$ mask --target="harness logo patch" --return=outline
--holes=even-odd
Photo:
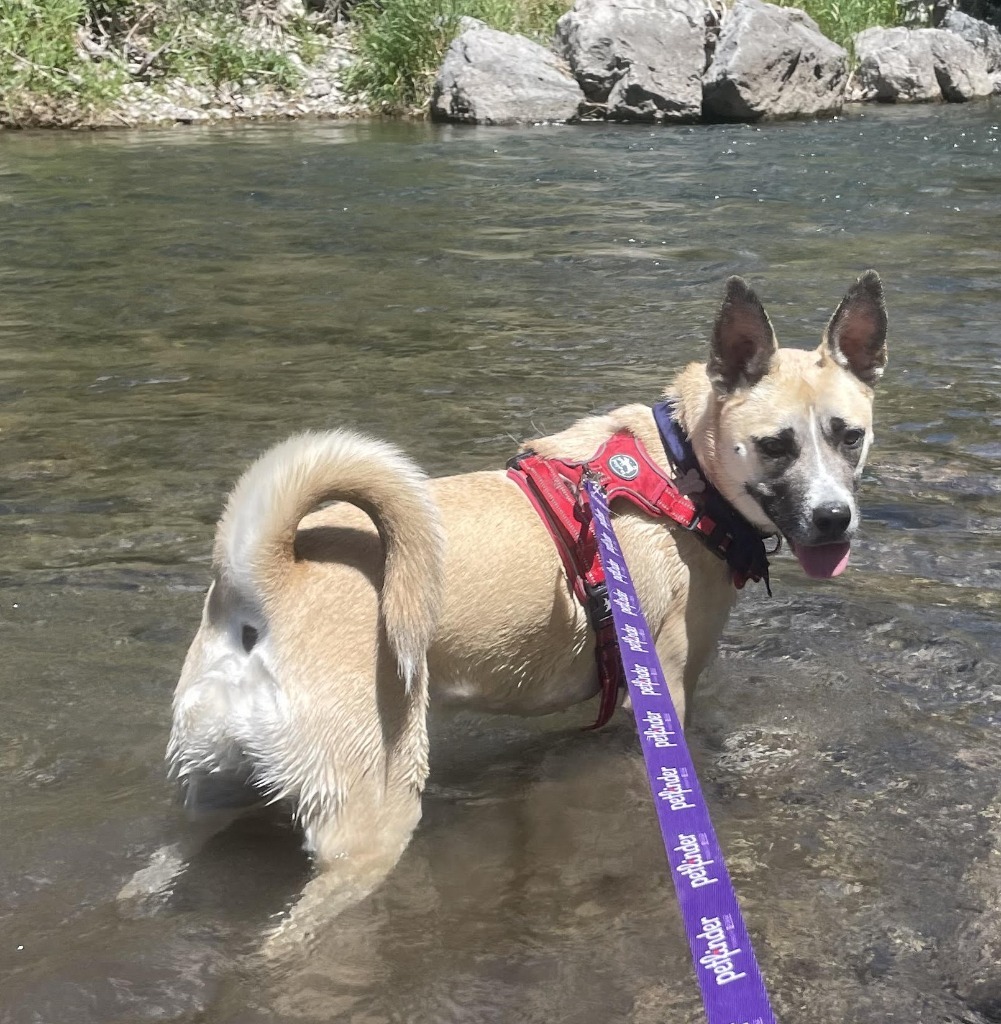
[[[619,478],[628,481],[635,479],[639,474],[640,468],[637,460],[630,456],[625,454],[616,454],[609,459],[608,464],[609,469]]]

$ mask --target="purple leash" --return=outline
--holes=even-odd
[[[762,977],[683,734],[667,686],[650,631],[611,524],[611,515],[600,483],[585,476],[600,559],[604,569],[618,643],[664,843],[709,1024],[776,1024]]]

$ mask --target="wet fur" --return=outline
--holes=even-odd
[[[429,770],[426,713],[429,696],[491,711],[532,715],[557,711],[596,695],[592,631],[570,590],[550,536],[517,486],[500,470],[431,480],[393,447],[344,431],[296,436],[266,453],[239,481],[218,527],[212,585],[176,690],[169,760],[193,807],[238,803],[232,795],[290,802],[318,871],[296,913],[320,918],[370,890],[398,859],[419,819],[421,793]],[[872,385],[885,363],[885,319],[878,279],[870,271],[850,290],[816,351],[779,349],[758,298],[737,278],[728,282],[706,364],[690,364],[668,389],[707,477],[761,531],[810,544],[812,510],[821,501],[850,505],[849,538],[858,524],[854,492],[871,438]],[[618,533],[678,709],[684,715],[699,675],[710,660],[736,595],[725,566],[689,534],[648,518],[629,505],[616,508]],[[563,432],[530,442],[540,454],[585,460],[613,433],[628,429],[669,472],[650,407],[638,404],[581,420]],[[864,441],[847,456],[830,432],[833,420],[864,432]],[[796,442],[780,460],[762,453],[762,440],[780,437]]]

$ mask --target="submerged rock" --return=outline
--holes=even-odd
[[[692,121],[700,118],[702,106],[702,77],[706,64],[706,25],[712,13],[706,0],[577,0],[572,9],[558,20],[554,45],[568,62],[589,102],[603,107],[608,118],[631,121]]]
[[[479,124],[506,124],[565,121],[575,116],[584,97],[576,81],[560,58],[527,38],[494,30],[474,19],[466,18],[462,22],[462,30],[449,47],[435,83],[431,103],[431,112],[434,119]]]
[[[842,106],[848,70],[848,56],[844,49],[823,36],[815,22],[798,8],[782,8],[757,0],[738,0],[725,17],[713,60],[703,79],[703,110],[706,118],[731,121],[752,121],[764,118],[831,115]]]
[[[997,913],[1001,903],[1001,822],[992,831],[990,848],[986,855],[977,861],[963,880],[964,902],[974,907],[974,912],[949,947],[957,993],[971,1009],[983,1015],[990,1021],[1001,1021],[1001,916]],[[993,807],[993,814],[1001,821],[1001,800]]]

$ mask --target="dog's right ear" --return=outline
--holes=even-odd
[[[767,373],[772,359],[778,348],[772,326],[758,297],[743,279],[735,276],[728,279],[725,286],[724,298],[715,322],[707,367],[708,377],[718,392],[730,393],[740,387],[752,387]]]

